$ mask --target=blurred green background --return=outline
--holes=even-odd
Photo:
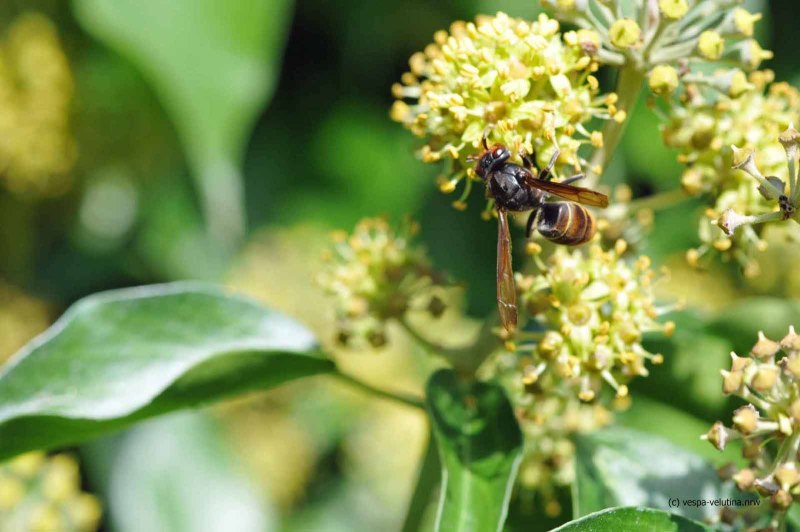
[[[18,106],[2,133],[14,137],[38,107],[68,96],[66,136],[74,143],[74,155],[58,186],[49,184],[50,172],[35,168],[18,179],[9,174],[0,189],[0,359],[5,359],[79,297],[109,288],[193,278],[223,282],[309,324],[327,340],[333,332],[329,309],[312,277],[330,230],[350,227],[361,217],[386,214],[396,221],[409,212],[422,223],[422,240],[437,265],[465,284],[465,309],[478,318],[494,308],[495,227],[478,216],[484,205],[475,192],[467,212],[456,211],[434,185],[437,169],[414,158],[416,138],[388,118],[390,87],[407,68],[407,58],[453,21],[500,10],[531,19],[540,11],[535,0],[409,0],[404,2],[252,0],[144,0],[21,0],[0,3],[0,29],[4,32],[0,75],[18,88],[1,106]],[[119,530],[214,530],[222,522],[231,530],[394,530],[401,524],[427,434],[420,414],[365,398],[321,378],[233,402],[201,413],[167,418],[79,449],[85,489],[99,494],[105,505],[104,528]],[[688,441],[729,408],[719,391],[719,373],[731,349],[748,350],[760,328],[778,337],[799,314],[786,297],[786,275],[768,268],[756,284],[743,286],[733,266],[702,275],[687,270],[682,254],[697,243],[696,218],[703,206],[688,200],[657,215],[655,228],[641,249],[673,270],[673,281],[663,288],[665,297],[688,297],[691,309],[676,315],[680,330],[672,340],[653,340],[668,362],[634,385],[634,407],[622,420],[656,432],[664,428],[648,421],[646,396],[665,401],[695,417],[676,415],[672,437]],[[628,134],[605,179],[607,183],[628,182],[638,197],[679,187],[680,166],[661,143],[657,120],[641,101],[630,121]],[[15,27],[32,11],[51,21],[69,65],[73,83],[51,88],[55,95],[39,90],[14,61],[23,36],[11,43]],[[383,353],[337,353],[343,365],[377,383],[418,392],[430,364],[400,339]],[[777,58],[767,63],[779,80],[798,81],[800,62],[793,40],[797,3],[787,0],[748,3],[751,11],[763,10],[760,40]],[[529,526],[522,507],[516,509],[509,526]],[[55,60],[43,52],[33,58],[45,67]],[[688,391],[675,399],[675,385]]]

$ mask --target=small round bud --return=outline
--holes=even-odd
[[[730,431],[718,420],[704,437],[710,443],[719,450],[724,450],[731,435]]]
[[[753,356],[760,359],[773,357],[780,349],[780,344],[767,338],[762,331],[759,331],[758,336],[758,340],[751,350],[752,357]]]
[[[730,353],[732,359],[731,366],[731,371],[737,372],[741,371],[752,363],[752,359],[745,357],[739,357],[733,352]]]
[[[675,20],[682,18],[688,11],[689,7],[687,0],[659,0],[659,8],[662,14],[667,18]]]
[[[723,37],[718,32],[711,30],[705,30],[700,36],[698,42],[698,50],[703,57],[710,60],[716,60],[720,58],[723,52],[725,43]]]
[[[755,373],[750,384],[753,389],[760,392],[765,392],[771,390],[776,384],[778,377],[778,368],[774,366],[761,366]]]
[[[754,472],[750,469],[746,468],[741,470],[732,477],[738,488],[743,491],[748,491],[753,488],[756,478]]]
[[[783,489],[788,491],[793,487],[800,482],[800,475],[795,464],[791,462],[788,462],[780,465],[775,471],[774,475],[775,479],[781,487]]]
[[[749,13],[748,11],[742,8],[737,8],[733,10],[734,19],[734,23],[737,30],[744,36],[749,37],[753,37],[755,23],[763,17],[760,13],[754,14]]]
[[[792,355],[796,354],[800,354],[800,335],[797,334],[793,326],[790,326],[788,334],[782,339],[780,343],[782,348],[788,353]]]
[[[793,501],[792,496],[789,492],[781,489],[771,496],[771,501],[772,507],[776,510],[782,512],[788,510]]]
[[[633,19],[624,18],[616,21],[612,24],[609,30],[609,36],[612,44],[619,49],[625,49],[633,47],[638,43],[641,36],[641,30],[638,24]]]
[[[749,82],[745,73],[738,69],[731,73],[728,94],[735,99],[744,93],[753,89],[754,85]]]
[[[651,90],[658,95],[668,95],[675,91],[678,86],[679,82],[677,70],[673,67],[669,65],[658,65],[651,71],[648,82]]]
[[[730,372],[723,370],[721,371],[723,378],[723,385],[722,390],[725,395],[730,395],[740,390],[743,382],[743,375],[741,371],[732,371]]]
[[[764,50],[755,39],[750,39],[740,48],[741,54],[741,60],[748,69],[755,69],[759,67],[762,61],[772,59],[774,54],[768,50]]]
[[[758,412],[752,404],[743,406],[734,411],[733,420],[734,427],[743,435],[748,435],[752,433],[756,430],[759,416]]]

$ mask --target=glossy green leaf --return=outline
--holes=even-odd
[[[722,484],[714,467],[700,456],[666,440],[652,435],[621,427],[615,427],[576,437],[576,481],[573,486],[573,512],[575,516],[583,516],[609,507],[626,506],[643,506],[672,512],[691,519],[704,520],[717,518],[724,502],[730,507],[747,498],[737,493],[731,483]]]
[[[74,305],[47,332],[30,343],[0,372],[0,459],[28,450],[77,443],[143,418],[212,401],[249,390],[269,388],[295,378],[333,371],[333,362],[317,356],[317,344],[309,331],[294,321],[244,298],[227,295],[216,289],[201,285],[182,283],[111,291],[87,297]]]
[[[291,0],[95,0],[74,0],[73,5],[77,19],[88,32],[134,63],[151,83],[174,122],[185,148],[198,186],[212,234],[222,243],[242,237],[243,221],[241,166],[245,146],[254,122],[274,90],[292,6]]]
[[[639,507],[630,507],[626,508],[612,508],[594,513],[566,524],[554,530],[553,532],[603,532],[607,531],[634,532],[644,531],[651,532],[700,532],[713,530],[705,525],[678,515],[655,509]]]
[[[502,529],[506,517],[511,491],[521,457],[522,435],[511,406],[503,390],[498,385],[462,380],[454,371],[442,369],[433,374],[427,385],[427,405],[442,464],[442,486],[436,522],[436,531],[482,532]]]

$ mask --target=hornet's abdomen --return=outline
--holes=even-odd
[[[547,239],[555,243],[565,245],[578,245],[589,241],[594,236],[596,229],[595,219],[589,211],[580,205],[574,203],[560,202],[546,203],[541,206],[537,223],[537,229]]]

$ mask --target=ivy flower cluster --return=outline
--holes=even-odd
[[[595,430],[610,424],[613,418],[611,411],[599,402],[587,404],[579,400],[555,375],[546,374],[532,382],[529,376],[529,369],[535,360],[529,355],[521,356],[516,352],[502,351],[492,358],[486,369],[488,378],[495,378],[503,384],[514,407],[516,416],[525,437],[525,445],[518,477],[519,487],[541,497],[544,511],[551,516],[558,516],[562,511],[558,498],[558,491],[575,481],[575,449],[573,438],[576,434]]]
[[[646,362],[662,363],[662,355],[648,352],[642,345],[643,333],[658,330],[670,335],[675,327],[673,322],[658,323],[657,318],[669,309],[656,307],[653,286],[656,275],[647,256],[642,256],[631,266],[620,258],[627,248],[625,241],[619,240],[611,251],[604,251],[597,245],[591,245],[587,254],[558,247],[545,263],[536,257],[541,274],[532,275],[517,274],[517,284],[521,294],[521,303],[534,322],[546,331],[538,343],[518,346],[518,351],[530,357],[530,361],[522,371],[526,382],[535,383],[545,374],[550,373],[567,382],[582,401],[593,401],[606,382],[620,398],[628,395],[627,383],[636,376],[647,376]]]
[[[460,182],[466,183],[456,207],[463,208],[475,176],[467,157],[479,151],[482,136],[488,129],[491,141],[505,144],[514,152],[537,153],[537,163],[541,166],[547,163],[557,144],[561,151],[555,170],[572,174],[588,162],[577,153],[583,144],[600,147],[603,141],[601,133],[587,129],[587,122],[596,117],[624,121],[625,113],[616,109],[616,94],[600,95],[598,81],[592,74],[599,67],[595,56],[601,41],[597,32],[587,29],[561,33],[559,22],[542,14],[534,23],[500,14],[480,17],[474,22],[455,22],[449,30],[435,33],[434,42],[410,58],[410,69],[392,89],[396,99],[390,116],[426,141],[419,154],[424,162],[449,161],[449,167],[439,179],[439,189],[448,193],[456,190]]]
[[[725,260],[736,260],[748,277],[758,274],[758,254],[767,244],[761,237],[761,229],[753,224],[763,220],[762,215],[775,216],[777,196],[773,197],[770,185],[765,196],[758,188],[764,182],[756,175],[757,182],[747,175],[746,170],[758,172],[758,167],[768,176],[783,175],[787,154],[776,140],[787,127],[799,118],[800,92],[786,83],[773,83],[774,76],[769,70],[751,73],[742,89],[734,91],[735,96],[717,93],[712,96],[698,88],[690,88],[680,104],[673,107],[663,129],[666,146],[679,149],[679,161],[687,165],[682,177],[682,188],[691,195],[706,195],[709,199],[708,211],[698,226],[702,245],[688,252],[689,263],[696,264],[707,254],[721,254]],[[756,218],[737,219],[732,212]],[[742,148],[737,156],[735,147]]]
[[[554,10],[558,17],[582,28],[591,28],[601,36],[597,57],[603,64],[628,67],[647,73],[649,86],[654,93],[667,96],[677,89],[681,78],[689,74],[692,63],[723,61],[735,64],[747,70],[757,69],[762,61],[772,57],[772,53],[763,49],[753,37],[755,24],[761,18],[761,14],[753,14],[739,6],[744,0],[702,0],[694,2],[686,0],[636,0],[624,8],[621,2],[605,2],[597,0],[542,0],[543,5]],[[699,71],[688,77],[702,79],[704,75]]]
[[[730,429],[718,421],[704,437],[718,449],[723,450],[730,440],[743,439],[743,455],[750,465],[733,474],[733,479],[741,490],[754,492],[769,499],[774,510],[784,513],[794,501],[800,501],[800,472],[798,466],[800,443],[800,337],[792,326],[781,341],[773,341],[761,333],[748,356],[738,356],[733,352],[730,371],[722,371],[724,393],[737,396],[748,403],[734,411]]]
[[[72,75],[54,25],[42,15],[27,14],[21,16],[13,23],[0,47],[0,175],[5,186],[13,192],[34,196],[53,196],[64,192],[70,187],[70,171],[76,159],[75,143],[69,128],[69,115],[74,87]]]
[[[384,218],[369,218],[359,222],[351,235],[338,231],[332,235],[335,243],[331,251],[323,257],[327,264],[317,281],[335,300],[340,342],[348,346],[365,342],[374,347],[382,347],[387,341],[385,327],[387,320],[402,320],[409,311],[426,311],[431,317],[438,318],[447,309],[442,294],[447,284],[444,278],[432,268],[423,250],[412,244],[411,240],[418,227],[410,222],[400,231],[395,232]]]
[[[41,452],[32,452],[19,456],[0,466],[0,530],[58,531],[71,532],[89,532],[98,529],[102,512],[99,501],[92,495],[81,491],[78,464],[72,457],[63,454],[48,456]]]

